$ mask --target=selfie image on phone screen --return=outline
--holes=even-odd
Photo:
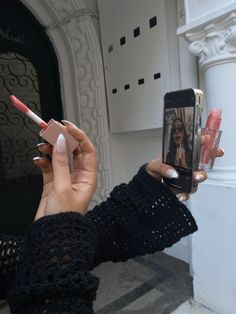
[[[180,177],[171,179],[163,178],[166,184],[180,190],[189,193],[197,191],[197,185],[193,179],[193,171],[197,171],[199,162],[200,152],[201,117],[202,107],[202,91],[195,89],[185,89],[166,93],[164,100],[163,138],[163,145],[162,158],[163,162],[170,165],[176,169]]]
[[[169,164],[174,165],[181,168],[187,169],[191,169],[192,161],[192,149],[193,119],[194,111],[194,107],[180,107],[176,108],[166,109],[165,116],[165,121],[164,125],[165,129],[164,161]]]

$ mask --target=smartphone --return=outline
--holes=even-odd
[[[189,88],[190,89],[179,90],[166,93],[164,97],[164,107],[163,130],[163,141],[162,158],[163,162],[170,165],[176,169],[179,174],[179,177],[173,179],[163,178],[164,182],[169,186],[186,193],[192,193],[196,192],[198,184],[193,179],[193,172],[197,170],[199,164],[201,147],[200,143],[201,131],[201,117],[203,106],[202,102],[203,98],[203,94],[202,90]]]

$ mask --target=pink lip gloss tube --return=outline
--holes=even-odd
[[[16,97],[13,95],[11,95],[10,98],[11,103],[19,110],[25,114],[40,126],[41,130],[38,134],[53,146],[55,144],[60,133],[61,133],[65,136],[66,140],[68,153],[70,153],[74,151],[76,147],[78,147],[79,143],[78,142],[74,137],[69,134],[65,126],[58,122],[53,119],[52,119],[47,123],[44,121],[33,112],[22,102]]]
[[[218,147],[221,135],[222,132],[219,130],[222,118],[222,110],[217,108],[213,108],[210,112],[209,116],[208,116],[205,128],[203,130],[202,134],[205,135],[209,135],[210,137],[208,141],[205,145],[204,144],[201,151],[200,166],[201,168],[205,168],[212,169],[214,164],[215,158],[214,152],[215,152]]]

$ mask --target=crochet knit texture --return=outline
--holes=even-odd
[[[23,242],[23,238],[9,235],[0,235],[0,298],[6,298],[7,292],[9,288],[12,284],[14,280],[21,251]]]
[[[98,278],[89,273],[88,269],[91,267],[96,246],[96,234],[93,226],[86,218],[77,213],[70,213],[48,216],[35,222],[33,226],[28,232],[23,250],[23,258],[19,265],[15,282],[10,295],[10,306],[12,313],[93,313],[92,306],[92,302],[95,298],[98,285]]]
[[[124,261],[135,256],[160,251],[172,245],[183,237],[197,230],[196,224],[190,212],[163,183],[158,181],[148,174],[144,165],[128,184],[121,184],[112,191],[109,198],[84,216],[76,213],[68,213],[45,217],[41,219],[32,225],[22,244],[23,239],[12,238],[0,236],[0,291],[3,297],[11,287],[10,304],[13,313],[92,313],[92,303],[98,283],[98,279],[90,274],[88,270],[105,261]]]
[[[194,219],[188,209],[183,203],[179,202],[175,195],[161,182],[149,175],[146,171],[144,165],[134,177],[129,184],[122,184],[116,187],[111,193],[111,197],[86,214],[93,222],[96,228],[100,246],[96,253],[93,266],[105,261],[114,261],[112,262],[124,261],[135,256],[160,251],[171,246],[182,238],[197,230],[197,226]]]

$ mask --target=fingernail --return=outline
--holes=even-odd
[[[187,201],[188,197],[186,195],[182,194],[180,194],[176,195],[176,196],[180,202],[184,202]]]
[[[202,173],[198,173],[198,175],[197,173],[195,177],[196,181],[200,182],[203,181],[204,181],[205,177]]]
[[[41,142],[43,143],[38,143],[37,146],[38,147],[45,145],[47,143]]]
[[[40,157],[35,157],[34,156],[33,161],[40,160],[42,158]]]
[[[67,120],[61,120],[62,123],[66,125],[70,125],[75,127],[75,125],[69,121]]]
[[[179,176],[179,174],[173,169],[168,169],[166,172],[166,177],[171,178],[178,178]]]
[[[62,153],[66,152],[66,141],[65,136],[61,133],[60,133],[57,139],[56,146],[56,148],[57,152]]]
[[[220,148],[220,150],[222,154],[222,157],[225,153],[225,150],[222,148]]]

